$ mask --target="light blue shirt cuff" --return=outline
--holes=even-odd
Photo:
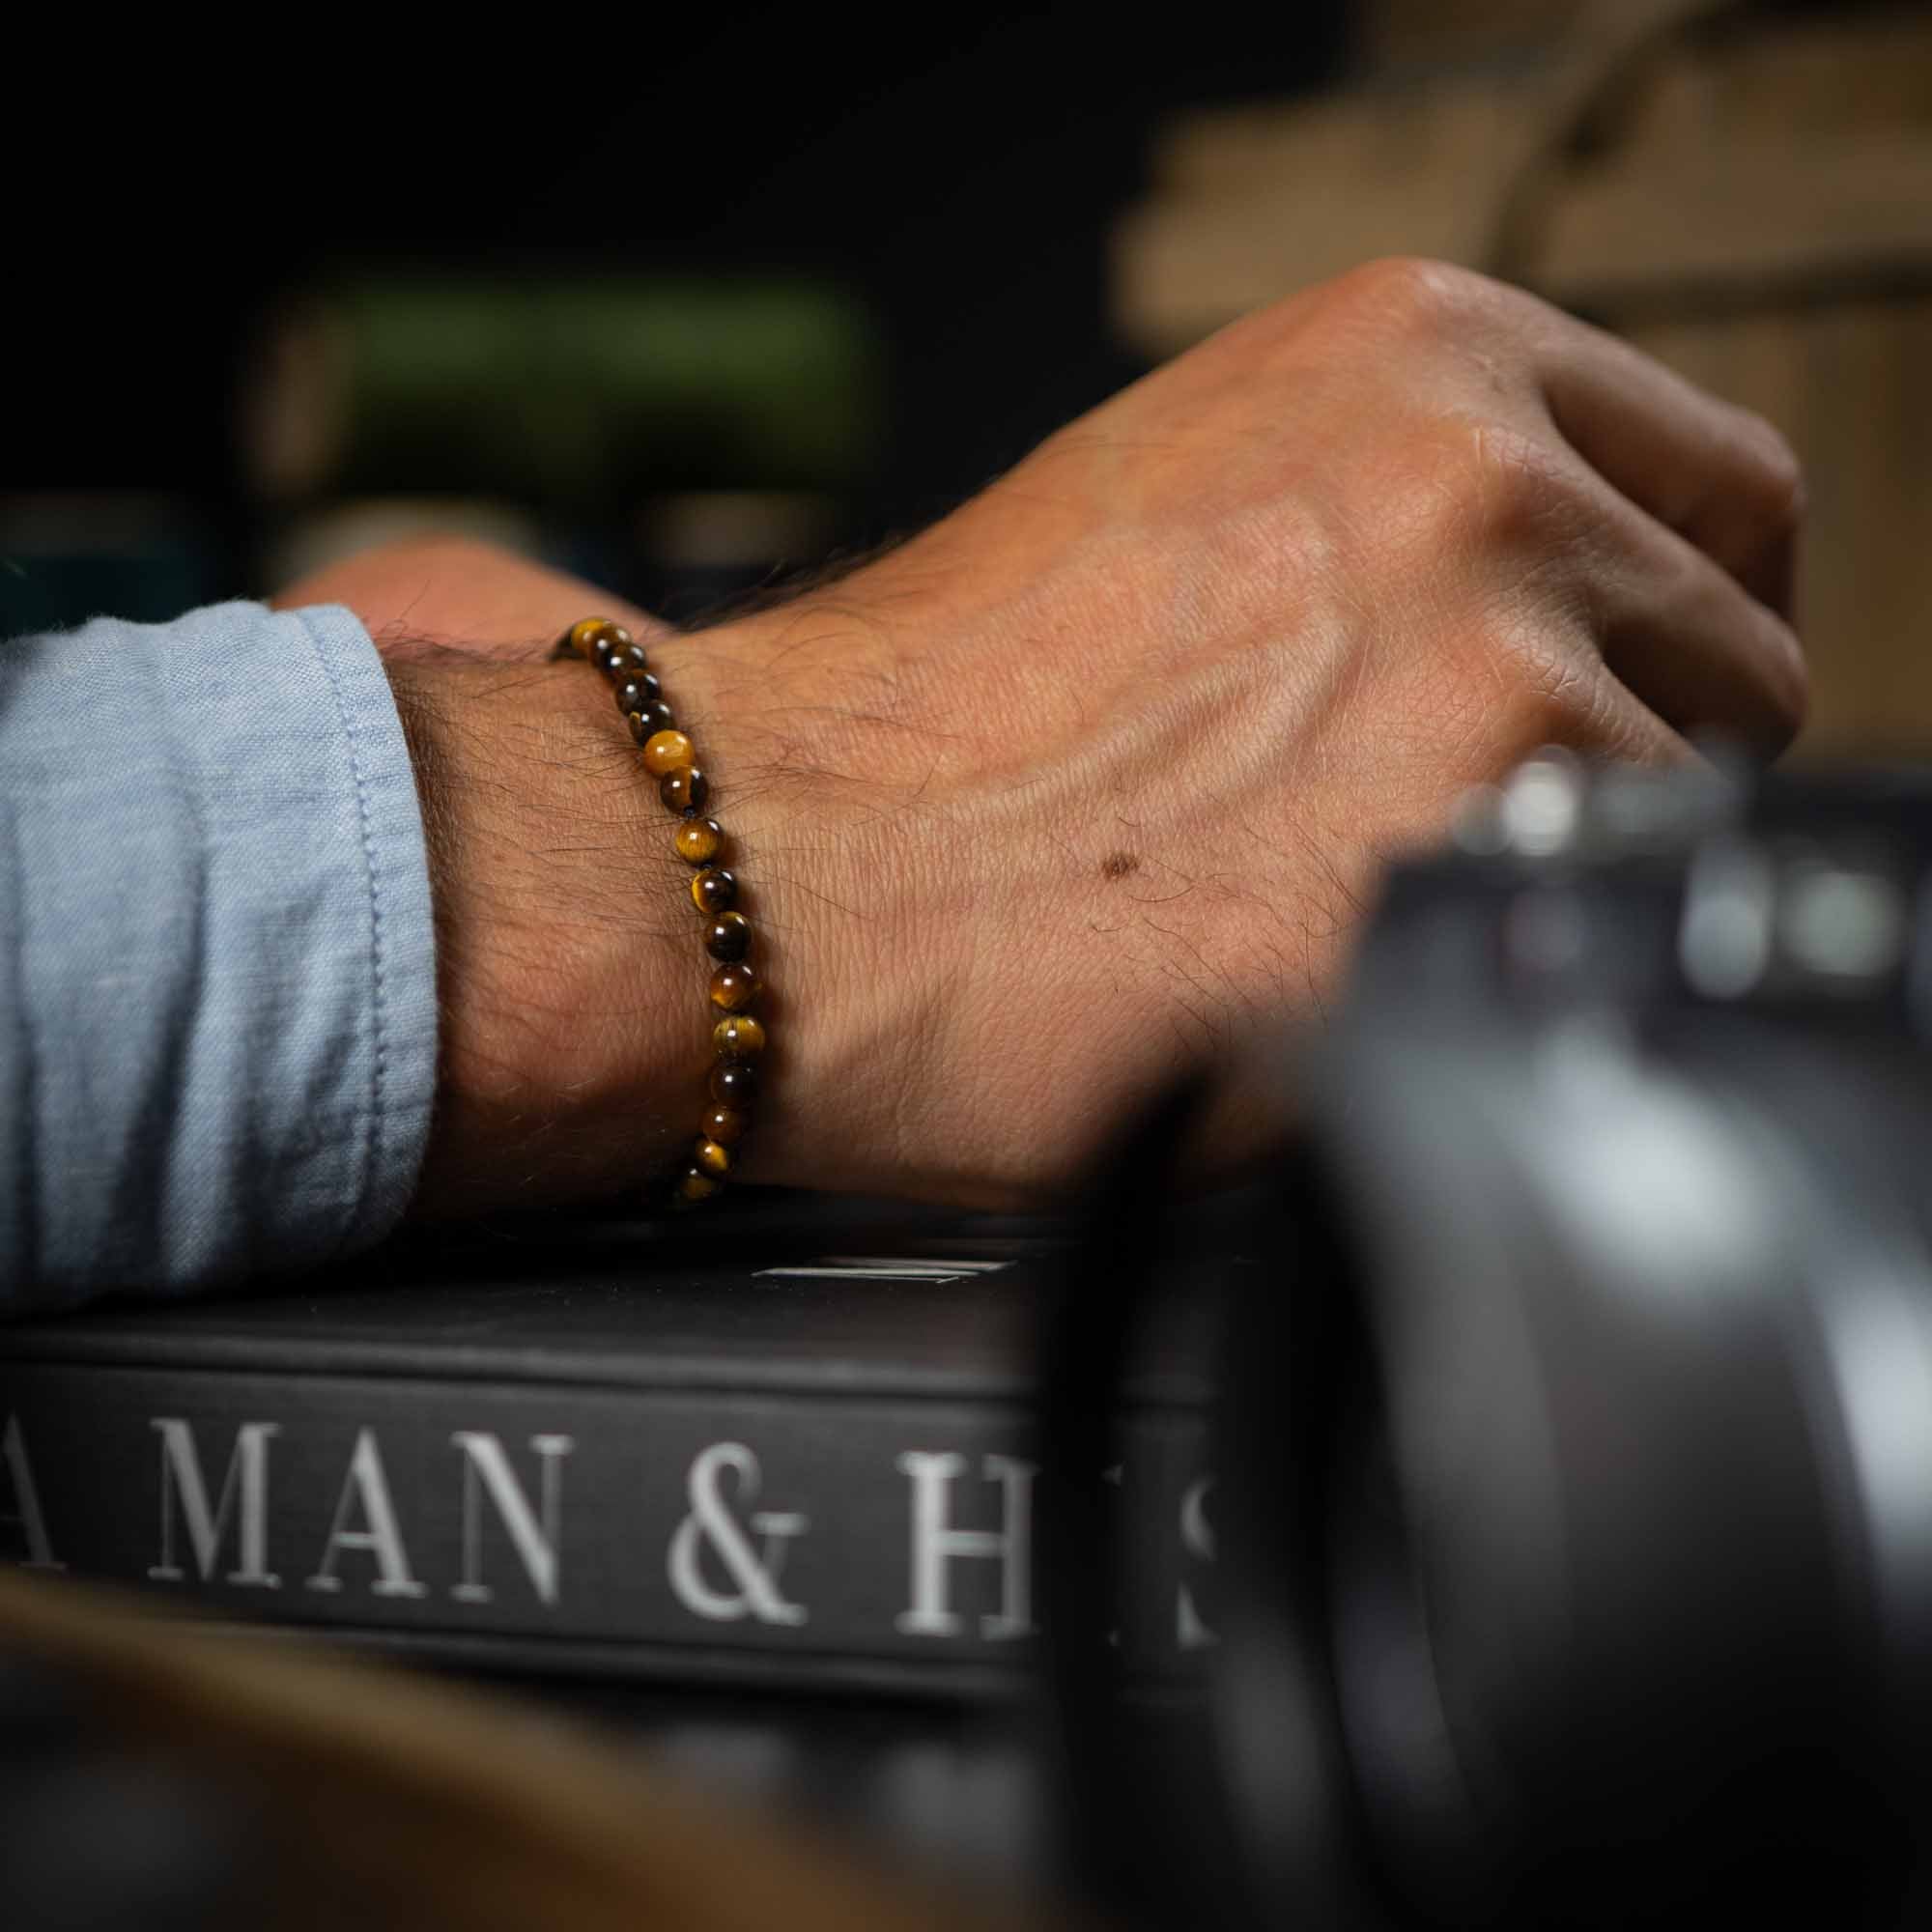
[[[0,1306],[49,1305],[111,1288],[172,1291],[334,1257],[384,1236],[412,1198],[429,1130],[438,1049],[434,944],[427,860],[413,771],[387,679],[368,635],[349,611],[328,606],[285,613],[234,602],[155,627],[99,619],[73,633],[0,643],[0,1256],[13,1290]]]

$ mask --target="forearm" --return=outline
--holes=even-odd
[[[593,586],[456,539],[362,552],[287,587],[273,601],[284,609],[329,602],[354,610],[381,649],[413,762],[424,819],[435,910],[440,1042],[435,1115],[413,1213],[428,1218],[604,1195],[649,1201],[651,1183],[688,1151],[709,1057],[702,964],[684,867],[670,849],[670,831],[603,680],[581,664],[551,661],[551,645],[574,619],[596,611],[618,617],[656,653],[687,649],[668,628]],[[666,677],[685,718],[697,682],[680,671]]]
[[[1378,263],[1233,327],[1058,435],[969,505],[838,585],[696,638],[647,638],[668,697],[711,771],[771,992],[770,1091],[742,1178],[998,1205],[1049,1201],[1088,1166],[1135,1099],[1202,1056],[1236,1057],[1286,1021],[1319,1021],[1386,856],[1440,838],[1462,797],[1550,741],[1597,757],[1671,762],[1707,730],[1774,753],[1804,718],[1805,671],[1783,604],[1803,487],[1776,434],[1525,296],[1435,264]],[[703,958],[658,804],[599,679],[572,665],[467,681],[424,656],[417,736],[437,835],[446,1049],[423,1209],[610,1191],[682,1156],[704,1059]],[[384,553],[306,592],[347,600],[381,640],[424,635],[489,655],[518,639],[527,659],[582,614],[642,621],[585,586],[516,560],[449,548]],[[1226,1111],[1202,1135],[1203,1161],[1223,1173],[1258,1153],[1257,1122]]]
[[[364,573],[403,570],[377,600],[351,575],[356,613],[298,592],[300,609],[221,606],[162,628],[99,623],[70,637],[14,639],[0,656],[0,1314],[126,1290],[172,1292],[327,1261],[381,1238],[408,1209],[431,1217],[601,1196],[663,1205],[662,1182],[688,1158],[711,1059],[708,974],[685,867],[605,681],[582,664],[547,662],[543,641],[605,598],[561,579],[500,581],[448,623],[473,575],[443,571],[437,636],[407,626],[421,552],[372,559]],[[695,729],[712,721],[708,683],[727,661],[625,612],[653,644]]]
[[[437,648],[392,655],[388,668],[422,795],[436,924],[440,1034],[436,1109],[414,1212],[430,1217],[638,1190],[685,1149],[708,1061],[703,980],[683,867],[670,848],[669,830],[603,686],[580,665],[492,661]]]

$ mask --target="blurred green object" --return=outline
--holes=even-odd
[[[411,278],[348,282],[325,289],[280,319],[243,393],[242,446],[254,481],[269,497],[461,490],[536,503],[583,503],[668,488],[843,487],[864,477],[878,443],[885,377],[881,341],[863,303],[837,289],[805,281],[520,281]]]

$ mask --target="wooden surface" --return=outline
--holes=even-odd
[[[1932,9],[1845,9],[1809,21],[1742,14],[1718,30],[1696,0],[1637,0],[1597,8],[1495,7],[1492,28],[1531,52],[1501,67],[1406,67],[1324,100],[1193,115],[1158,145],[1149,198],[1123,217],[1115,240],[1115,312],[1122,334],[1150,355],[1170,355],[1240,313],[1378,254],[1425,254],[1503,274],[1624,333],[1712,390],[1761,412],[1787,432],[1806,465],[1811,501],[1799,617],[1814,667],[1816,700],[1804,755],[1932,753]],[[1522,41],[1543,14],[1570,34]]]
[[[1693,323],[1655,322],[1629,330],[1638,344],[1719,393],[1759,410],[1785,429],[1806,464],[1810,502],[1800,585],[1799,624],[1813,668],[1813,710],[1799,752],[1814,760],[1850,754],[1932,756],[1932,294]]]

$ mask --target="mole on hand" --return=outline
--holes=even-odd
[[[1122,850],[1117,850],[1101,862],[1100,869],[1103,876],[1111,881],[1125,877],[1139,869],[1139,861],[1132,853]]]

